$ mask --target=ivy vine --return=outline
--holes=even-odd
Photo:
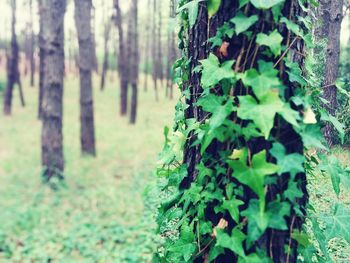
[[[312,38],[308,30],[310,23],[307,17],[299,17],[296,21],[283,15],[284,0],[240,0],[236,12],[216,30],[216,35],[208,37],[209,55],[195,67],[194,72],[200,74],[201,95],[193,106],[186,103],[192,97],[189,81],[191,74],[191,55],[188,50],[189,40],[188,32],[197,22],[200,5],[206,5],[208,23],[219,11],[224,0],[179,0],[178,14],[181,26],[179,33],[179,45],[183,56],[175,64],[176,80],[183,94],[176,106],[175,124],[172,131],[165,129],[165,144],[161,157],[162,167],[158,169],[163,198],[157,221],[163,242],[159,249],[156,259],[161,262],[191,262],[201,259],[211,262],[219,259],[222,255],[229,254],[239,262],[269,262],[273,260],[273,253],[268,254],[259,244],[259,240],[268,231],[287,232],[289,241],[283,240],[287,257],[292,253],[292,243],[297,244],[304,254],[316,252],[310,247],[309,237],[299,228],[289,227],[297,217],[305,219],[306,195],[304,175],[306,171],[314,169],[315,158],[300,151],[289,151],[282,140],[280,125],[290,127],[305,149],[314,148],[326,149],[312,106],[312,98],[308,92],[313,79],[293,59],[290,52],[296,42],[312,45]],[[184,147],[198,147],[201,157],[196,166],[195,179],[184,186],[185,179],[189,177],[187,164],[184,160]],[[237,38],[244,39],[247,48],[252,50],[253,58],[239,54],[233,60],[230,54],[230,43]],[[192,106],[199,107],[205,114],[205,119],[187,118],[186,110]],[[260,20],[271,19],[273,25],[267,30],[258,25]],[[268,189],[277,187],[283,185],[275,196],[268,196]],[[306,10],[306,0],[298,0],[299,7]],[[219,151],[213,152],[211,146],[220,144]],[[253,144],[265,145],[257,151]],[[283,37],[288,30],[288,41]],[[289,90],[288,86],[293,86],[293,92]]]

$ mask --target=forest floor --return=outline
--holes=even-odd
[[[129,125],[128,119],[119,117],[119,94],[117,82],[108,81],[104,92],[99,92],[96,78],[95,93],[95,110],[97,158],[82,157],[80,153],[79,126],[79,84],[77,78],[68,77],[65,84],[64,99],[64,148],[66,165],[65,169],[66,187],[53,191],[42,185],[40,178],[40,145],[41,123],[37,119],[37,88],[30,88],[24,79],[24,89],[27,105],[24,109],[20,107],[17,89],[14,94],[13,116],[9,117],[0,116],[0,262],[143,262],[149,259],[154,248],[153,232],[154,226],[152,201],[147,196],[146,209],[144,205],[144,193],[148,186],[156,181],[155,171],[157,155],[162,150],[163,138],[163,129],[165,125],[171,126],[174,113],[175,100],[165,99],[164,92],[160,91],[160,102],[155,102],[153,88],[146,93],[140,88],[139,97],[138,120],[135,126]]]
[[[17,89],[14,97],[13,116],[5,117],[0,113],[0,262],[85,262],[127,262],[136,263],[149,261],[156,245],[154,233],[154,217],[157,201],[157,193],[147,193],[156,180],[155,172],[157,155],[161,150],[163,142],[163,127],[172,125],[175,102],[164,98],[164,91],[160,92],[161,102],[155,103],[153,88],[146,93],[140,88],[138,123],[134,126],[128,125],[128,119],[119,117],[118,90],[116,82],[109,81],[104,92],[98,90],[97,79],[95,79],[95,112],[96,124],[97,158],[82,157],[80,153],[79,130],[79,84],[77,78],[67,77],[64,98],[64,145],[66,165],[65,172],[66,186],[54,191],[41,184],[40,175],[40,137],[41,125],[37,118],[37,88],[29,88],[27,79],[24,80],[24,88],[27,104],[25,108],[20,108]],[[320,175],[310,181],[309,190],[312,204],[319,213],[329,210],[337,198],[333,192],[330,179]],[[344,240],[337,240],[330,248],[335,262],[350,262],[350,246]],[[350,151],[339,148],[333,151],[344,165],[350,166]],[[350,205],[350,193],[343,192],[339,199]]]

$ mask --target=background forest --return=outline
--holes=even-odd
[[[202,219],[197,213],[203,204],[199,200],[211,199],[201,187],[185,180],[196,176],[196,169],[204,174],[203,184],[211,186],[204,178],[217,171],[208,164],[213,158],[219,163],[225,154],[216,146],[236,134],[233,127],[227,127],[225,121],[236,119],[226,97],[237,95],[226,91],[233,71],[240,72],[239,68],[226,62],[232,54],[229,43],[235,37],[245,36],[234,43],[246,44],[258,34],[276,32],[267,27],[248,29],[258,23],[273,18],[285,1],[238,0],[234,18],[228,21],[220,20],[220,15],[226,19],[224,4],[230,5],[228,0],[130,0],[5,0],[0,2],[0,104],[3,110],[0,116],[0,262],[153,262],[218,262],[228,262],[227,257],[240,262],[265,262],[258,248],[251,256],[243,257],[248,250],[246,242],[238,253],[231,221],[246,216],[236,215],[230,199],[212,213],[223,217],[204,230],[199,226]],[[296,174],[305,171],[308,185],[309,201],[303,227],[294,232],[292,226],[287,232],[302,248],[298,262],[350,262],[350,4],[345,0],[331,1],[310,1],[307,16],[297,22],[284,21],[290,35],[295,34],[297,38],[287,44],[269,34],[256,48],[248,47],[254,51],[248,63],[262,71],[264,67],[254,62],[255,57],[272,57],[276,66],[285,62],[291,82],[307,88],[307,99],[299,104],[304,124],[312,124],[302,160],[291,149],[271,149],[276,164]],[[310,45],[305,54],[304,70],[290,66],[284,59],[301,38]],[[201,37],[203,14],[208,21],[216,19],[206,31],[211,38],[205,40],[209,47],[204,59],[197,49],[205,45],[192,44],[193,35]],[[241,77],[241,83],[253,88],[260,83],[277,86],[273,70],[254,83]],[[194,147],[208,163],[197,163],[198,168],[191,170],[192,160],[188,160]],[[270,131],[257,125],[248,137],[270,138]],[[243,154],[250,165],[249,154],[238,148],[228,154],[232,159]],[[290,196],[301,194],[296,183],[288,189]],[[299,24],[308,25],[309,35],[300,33]],[[205,91],[191,92],[199,84]],[[226,198],[222,192],[214,206]],[[201,112],[207,112],[204,118],[195,120]],[[254,212],[256,222],[265,220]],[[269,9],[273,15],[261,18]],[[222,231],[232,229],[232,237]],[[283,209],[276,206],[274,212],[278,214]],[[179,207],[187,212],[185,216],[178,211]],[[253,116],[243,120],[259,121]],[[274,169],[269,175],[283,173]],[[231,169],[220,163],[220,169]],[[224,192],[230,191],[225,182]],[[201,71],[202,79],[195,78]],[[273,129],[281,123],[276,120]],[[258,140],[257,145],[266,143]],[[214,205],[207,203],[207,209]]]

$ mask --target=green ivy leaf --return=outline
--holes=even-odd
[[[241,256],[245,256],[243,245],[243,241],[244,241],[246,237],[243,232],[236,228],[235,227],[232,231],[231,235],[230,235],[226,233],[221,229],[217,229],[217,239],[216,246],[229,249],[230,250],[236,254],[240,255]]]
[[[249,95],[245,96],[238,96],[240,103],[237,112],[238,115],[241,119],[254,121],[255,125],[259,128],[264,135],[267,140],[271,130],[274,124],[274,119],[277,112],[281,111],[283,107],[283,103],[280,99],[277,93],[272,91],[270,91],[260,98],[260,103],[257,102],[253,97]]]
[[[230,20],[235,26],[236,34],[238,35],[241,33],[246,31],[259,20],[257,15],[253,15],[249,17],[247,17],[241,12],[239,12],[235,17]]]
[[[305,171],[304,166],[303,166],[305,159],[303,155],[297,153],[293,153],[288,155],[287,156],[285,147],[282,144],[278,143],[274,143],[272,148],[270,151],[271,155],[277,159],[277,164],[280,168],[279,172],[278,172],[280,175],[284,173],[290,173],[293,178],[294,178],[297,173],[300,173]]]
[[[210,19],[213,15],[215,15],[219,9],[221,4],[221,0],[208,0],[208,14]]]
[[[244,203],[243,201],[233,198],[229,200],[224,200],[223,203],[215,212],[222,212],[226,210],[229,212],[233,220],[238,224],[239,222],[239,206],[243,205]]]
[[[299,131],[303,141],[305,147],[310,148],[316,148],[326,150],[328,149],[324,146],[326,143],[320,128],[319,125],[315,124],[313,125],[306,125],[302,127]]]
[[[201,81],[203,88],[209,88],[219,84],[220,81],[226,79],[231,79],[235,78],[235,74],[232,68],[233,65],[235,61],[233,60],[227,61],[223,63],[220,65],[219,59],[213,54],[211,53],[208,58],[200,61],[203,67]]]
[[[203,0],[194,0],[187,3],[181,7],[179,8],[177,12],[180,12],[186,9],[188,10],[188,14],[189,24],[191,28],[193,27],[197,20],[199,7],[199,2],[205,1]]]
[[[300,28],[299,25],[295,24],[294,22],[290,20],[285,17],[282,17],[280,20],[281,23],[285,23],[287,28],[296,35],[302,37],[303,37],[303,33]]]
[[[259,72],[255,69],[250,69],[246,71],[242,74],[240,76],[244,85],[248,87],[252,87],[253,90],[258,99],[260,99],[273,88],[278,88],[282,84],[277,76],[278,74],[278,70],[274,69],[273,64],[260,60],[258,62],[259,68]]]
[[[266,151],[264,150],[254,155],[251,162],[250,166],[247,165],[247,160],[244,158],[240,158],[236,160],[229,161],[229,165],[233,170],[232,176],[237,179],[241,183],[247,185],[250,189],[256,193],[259,198],[260,204],[260,208],[263,209],[265,201],[265,177],[272,174],[276,173],[279,169],[277,165],[270,163],[266,162]]]
[[[344,238],[347,242],[350,242],[350,210],[342,204],[339,203],[334,206],[332,215],[328,215],[324,214],[320,216],[320,218],[326,226],[326,230],[325,232],[327,239],[328,240],[329,240],[336,237],[340,237]]]
[[[274,6],[284,2],[284,0],[250,0],[250,1],[256,8],[261,9],[269,9]]]
[[[256,42],[260,45],[263,46],[268,46],[275,57],[276,57],[281,54],[282,45],[283,38],[277,30],[277,29],[268,35],[263,33],[259,33],[257,36]]]
[[[204,111],[212,113],[212,115],[210,119],[209,118],[210,131],[214,130],[218,127],[222,125],[226,118],[232,113],[234,109],[233,102],[232,100],[228,100],[224,103],[225,99],[221,96],[217,96],[213,94],[210,94],[204,97],[203,97],[198,100],[197,105],[202,107]]]

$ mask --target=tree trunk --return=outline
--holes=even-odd
[[[130,41],[127,41],[131,47],[131,51],[129,55],[130,61],[130,74],[129,72],[130,77],[129,81],[131,85],[132,89],[131,99],[130,112],[130,124],[136,124],[137,110],[138,89],[139,63],[139,54],[138,31],[138,0],[132,0],[132,4],[130,14],[130,22],[129,26],[130,34]]]
[[[79,47],[79,57],[78,61],[80,77],[80,121],[81,127],[80,132],[81,148],[82,154],[96,155],[95,143],[94,120],[93,99],[92,76],[92,71],[94,68],[94,59],[95,49],[92,31],[91,28],[91,24],[92,0],[75,0],[75,21],[77,30]]]
[[[44,170],[43,176],[48,180],[54,177],[63,178],[64,165],[63,148],[62,120],[63,112],[63,105],[62,101],[63,93],[64,65],[64,16],[66,8],[66,0],[47,0],[46,18],[43,24],[43,31],[46,32],[51,36],[45,40],[45,53],[44,57],[45,73],[43,77],[43,87],[44,89],[42,107],[43,118],[42,135],[42,163]]]
[[[13,91],[15,84],[18,84],[20,98],[22,106],[25,106],[25,104],[22,87],[20,79],[20,75],[18,66],[19,56],[19,50],[16,33],[16,0],[11,0],[12,15],[11,32],[11,48],[9,54],[7,54],[7,84],[4,95],[4,115],[11,115],[12,109],[12,105]]]
[[[146,37],[145,44],[145,50],[144,54],[145,58],[144,60],[145,66],[146,71],[145,69],[144,87],[144,91],[147,92],[148,88],[148,77],[149,73],[150,57],[150,38],[151,34],[150,27],[150,19],[147,19],[145,31],[145,39]],[[148,0],[147,5],[148,10],[151,10],[152,5],[151,4],[151,0]]]
[[[118,67],[120,82],[120,114],[124,117],[127,113],[128,88],[128,67],[126,59],[126,49],[124,41],[124,33],[122,23],[122,14],[119,3],[119,0],[114,0],[114,7],[116,12],[115,17],[115,21],[118,32],[119,40],[119,50],[118,63]]]
[[[167,96],[171,99],[173,99],[173,76],[172,67],[176,59],[176,51],[175,34],[176,34],[174,30],[170,30],[168,33],[168,52],[167,71],[167,75],[166,77],[167,83],[166,87],[167,91]],[[174,0],[171,0],[170,5],[170,19],[172,20],[176,19],[176,5]]]
[[[201,128],[189,133],[185,144],[183,162],[187,170],[187,174],[179,185],[180,201],[165,211],[164,216],[175,214],[180,210],[184,216],[175,223],[184,227],[179,230],[180,241],[163,254],[167,255],[175,251],[180,253],[176,245],[185,247],[186,238],[190,238],[189,229],[193,229],[195,247],[192,256],[192,262],[208,262],[209,254],[218,253],[213,262],[251,262],[243,256],[258,256],[252,262],[257,262],[261,255],[266,258],[260,262],[267,262],[267,257],[274,262],[297,262],[297,243],[292,237],[292,232],[300,230],[305,219],[305,208],[308,197],[306,189],[306,176],[304,171],[294,174],[290,170],[280,175],[274,173],[268,177],[275,183],[263,182],[264,205],[253,209],[253,203],[258,201],[256,192],[236,178],[240,172],[247,176],[251,176],[248,171],[252,166],[250,158],[264,151],[268,154],[262,161],[272,163],[276,161],[271,155],[271,146],[274,141],[284,146],[287,154],[296,154],[302,158],[303,144],[301,137],[288,122],[278,115],[274,115],[274,125],[267,138],[261,135],[245,138],[244,134],[230,130],[231,122],[245,128],[250,121],[240,118],[238,111],[234,110],[227,116],[228,124],[223,123],[220,129],[214,130],[221,135],[209,144],[204,152],[201,152],[204,141],[200,136],[209,136],[207,131],[212,124],[213,119],[207,120],[212,115],[204,111],[203,106],[212,107],[214,105],[201,105],[200,100],[209,93],[223,99],[238,108],[242,107],[241,97],[250,97],[258,94],[240,81],[227,83],[222,82],[204,90],[202,86],[203,81],[202,74],[195,70],[210,53],[218,54],[221,66],[225,61],[234,61],[232,71],[242,73],[250,69],[262,70],[262,65],[280,76],[280,80],[286,88],[280,95],[290,107],[296,108],[290,99],[299,85],[289,81],[286,64],[279,56],[267,55],[265,47],[257,44],[256,36],[260,33],[269,34],[277,29],[283,39],[282,45],[289,47],[288,58],[299,65],[303,66],[303,51],[304,43],[283,25],[274,23],[271,9],[259,10],[249,3],[243,9],[246,16],[257,15],[258,21],[250,28],[252,38],[248,38],[245,34],[235,34],[231,37],[224,37],[222,47],[211,49],[207,40],[217,35],[218,29],[238,13],[238,2],[229,0],[222,0],[219,10],[212,18],[208,17],[207,2],[199,2],[197,21],[185,34],[184,39],[188,40],[183,51],[187,60],[183,70],[183,75],[190,77],[183,87],[187,97],[184,123],[194,119]],[[289,207],[287,214],[283,216],[286,226],[283,230],[270,226],[265,228],[257,238],[250,241],[244,236],[252,237],[259,227],[253,228],[255,217],[262,213],[266,215],[269,204],[276,202],[282,204],[281,198],[287,189],[286,182],[294,183],[302,197],[291,201],[284,199],[283,203]],[[222,199],[229,198],[233,196],[243,203],[236,208],[241,213],[235,221],[230,213],[215,210]],[[303,15],[298,0],[291,0],[282,5],[282,15],[297,23],[298,17]],[[233,234],[220,244],[216,238],[218,230],[223,230],[228,237],[233,229],[242,231],[242,253],[233,252],[240,237]],[[242,165],[246,168],[241,171],[231,166],[230,157],[232,153],[237,154],[243,149],[247,150],[247,154]],[[199,224],[204,222],[210,225],[213,229],[204,235]],[[182,171],[167,179],[176,181]],[[181,132],[181,123],[177,132]],[[262,223],[264,219],[255,219]],[[206,198],[213,201],[205,202]],[[261,64],[263,60],[267,64]],[[300,115],[302,109],[298,109]],[[254,125],[259,121],[253,121]],[[200,200],[196,204],[194,200]],[[279,71],[275,70],[278,65]],[[270,93],[274,92],[271,88]]]
[[[34,57],[35,45],[35,37],[33,27],[33,6],[32,4],[33,0],[29,0],[30,16],[30,40],[29,51],[30,69],[30,83],[31,87],[34,87],[35,83],[35,61]]]
[[[341,25],[343,17],[343,0],[322,0],[318,2],[320,5],[317,11],[318,22],[322,24],[320,26],[316,31],[316,37],[317,41],[326,41],[327,44],[325,50],[320,50],[320,52],[325,53],[324,66],[324,71],[322,75],[323,81],[322,85],[323,89],[323,98],[329,102],[328,104],[323,104],[323,106],[330,115],[335,116],[337,105],[337,89],[335,85],[338,75],[340,51],[340,39]],[[332,147],[337,141],[337,134],[331,123],[326,123],[323,132],[329,146]]]
[[[48,12],[47,2],[43,0],[38,0],[39,14],[39,68],[39,87],[38,108],[38,118],[42,120],[43,114],[42,104],[43,102],[44,86],[45,64],[45,58],[46,50],[45,52],[46,43],[46,39],[44,27],[45,25],[45,21],[47,20],[47,16]]]
[[[153,6],[152,25],[153,38],[152,45],[152,52],[153,68],[152,75],[154,84],[155,98],[155,99],[158,103],[159,99],[158,90],[158,86],[157,77],[158,79],[157,72],[157,67],[158,69],[157,60],[157,49],[161,47],[158,47],[157,35],[158,37],[157,30],[157,22],[156,18],[157,14],[157,0],[153,0]]]
[[[108,64],[109,54],[108,44],[110,36],[111,26],[111,22],[110,20],[105,24],[104,41],[104,56],[102,69],[101,78],[100,89],[103,90],[104,90],[105,85],[105,81],[108,68]]]

